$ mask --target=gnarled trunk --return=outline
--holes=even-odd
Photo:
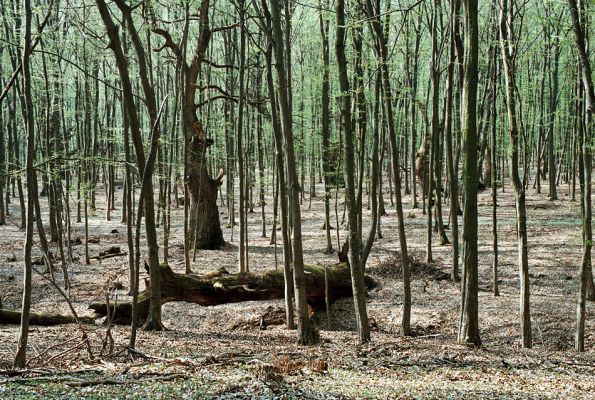
[[[161,282],[161,293],[162,303],[177,301],[183,301],[204,306],[209,306],[247,301],[282,299],[285,295],[285,284],[282,270],[273,270],[260,274],[241,273],[237,274],[229,274],[223,268],[202,276],[187,274],[178,274],[172,271],[170,267],[166,265],[160,268]],[[313,307],[323,309],[325,305],[325,268],[318,266],[305,266],[306,301]],[[339,263],[328,268],[327,273],[329,292],[329,298],[331,302],[339,298],[351,296],[352,290],[350,269],[348,263]],[[128,324],[131,320],[131,302],[120,302],[116,304],[110,303],[108,308],[116,313],[110,312],[113,317],[113,323]],[[139,294],[138,305],[138,315],[139,319],[147,318],[150,293],[150,287]],[[96,302],[89,306],[95,313],[94,318],[106,317],[108,305],[104,302]],[[374,281],[370,277],[365,277],[365,283],[367,288],[374,287]]]
[[[221,228],[217,203],[217,195],[218,189],[222,182],[222,174],[214,180],[209,175],[206,160],[206,150],[213,140],[207,139],[201,126],[196,121],[193,125],[196,133],[187,138],[186,183],[190,197],[189,243],[195,244],[197,249],[219,249],[225,244]]]

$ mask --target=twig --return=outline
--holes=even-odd
[[[50,346],[37,355],[31,358],[30,358],[29,362],[30,364],[34,361],[40,357],[44,355],[51,350],[55,348],[72,342],[78,338],[72,338],[64,342],[60,342]]]
[[[88,337],[85,337],[83,340],[76,345],[70,348],[65,350],[62,352],[52,357],[46,361],[44,363],[49,364],[56,359],[61,357],[73,351],[77,350],[83,346],[84,345],[88,343]]]

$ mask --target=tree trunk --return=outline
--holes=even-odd
[[[325,18],[324,13],[321,9],[319,16],[322,45],[322,57],[323,67],[322,74],[321,109],[321,124],[322,146],[322,162],[324,178],[324,198],[325,220],[324,225],[326,236],[326,252],[330,254],[333,250],[331,236],[330,215],[330,206],[331,190],[330,183],[332,171],[330,167],[330,146],[329,142],[330,138],[330,100],[329,63],[330,59],[329,52],[329,41],[328,37],[329,23]],[[328,6],[328,0],[324,4]]]
[[[478,0],[465,0],[465,50],[464,65],[463,102],[461,110],[463,145],[463,184],[465,197],[463,212],[463,232],[462,236],[463,252],[463,258],[462,303],[458,338],[459,342],[481,346],[478,322],[478,222],[477,195],[478,187],[477,152],[478,144],[476,108],[477,104],[478,69]]]
[[[0,111],[0,226],[5,225],[6,221],[6,210],[8,205],[5,201],[4,190],[8,175],[7,172],[6,157],[5,138],[4,113]],[[4,87],[4,79],[0,79],[0,87]],[[2,66],[0,64],[0,76],[3,76]],[[0,49],[0,60],[2,57],[3,49]],[[9,190],[7,186],[7,195]]]
[[[247,239],[246,235],[247,231],[247,226],[246,206],[247,200],[245,195],[247,186],[246,171],[244,164],[243,133],[244,126],[245,96],[246,81],[245,76],[246,44],[246,36],[245,17],[244,0],[239,0],[238,3],[240,26],[239,24],[240,34],[239,71],[239,90],[236,141],[237,160],[239,183],[239,206],[238,204],[240,222],[239,227],[240,232],[238,246],[239,272],[248,272],[248,258]]]
[[[295,329],[293,314],[293,290],[291,261],[292,257],[291,244],[288,227],[289,215],[289,211],[287,195],[287,187],[285,173],[285,165],[283,147],[283,142],[280,119],[279,120],[277,101],[274,85],[272,67],[272,44],[269,45],[265,54],[267,69],[267,86],[271,104],[271,116],[273,127],[273,131],[275,142],[275,152],[278,182],[278,190],[277,197],[280,198],[281,208],[281,226],[284,257],[285,300],[287,329]]]
[[[25,20],[23,39],[24,44],[22,64],[23,68],[23,96],[25,101],[22,106],[24,111],[27,149],[26,158],[27,198],[27,213],[24,249],[24,269],[22,307],[20,326],[20,333],[17,350],[14,360],[14,367],[23,369],[26,365],[26,356],[29,331],[29,325],[32,291],[32,258],[31,254],[33,245],[34,205],[34,200],[37,195],[34,184],[37,178],[34,167],[35,149],[34,114],[33,102],[31,90],[31,71],[29,62],[31,54],[31,29],[32,11],[30,0],[24,0],[23,9]]]
[[[552,82],[552,86],[550,96],[550,104],[548,130],[548,153],[549,175],[549,196],[550,200],[557,200],[556,179],[555,150],[554,143],[554,125],[557,107],[558,105],[558,77],[560,46],[559,32],[555,32],[554,37],[555,44],[553,50],[553,66],[551,78]]]
[[[382,79],[382,94],[384,102],[384,108],[387,121],[391,153],[392,157],[391,164],[393,177],[395,185],[397,216],[403,275],[403,310],[401,328],[401,333],[406,336],[411,334],[410,322],[411,316],[411,295],[409,262],[407,249],[401,193],[401,186],[399,153],[396,140],[396,129],[395,129],[390,76],[387,62],[388,58],[388,50],[385,33],[381,22],[377,16],[380,10],[376,10],[372,4],[371,0],[367,0],[365,4],[365,10],[375,37],[375,51],[378,58],[379,67]]]
[[[153,288],[159,289],[159,260],[154,205],[152,177],[152,166],[150,162],[146,162],[140,129],[140,121],[134,100],[127,62],[122,48],[121,41],[117,26],[113,22],[109,9],[104,0],[95,0],[110,39],[110,47],[114,53],[122,85],[124,102],[129,120],[132,141],[135,149],[137,166],[143,177],[148,176],[143,185],[140,195],[142,199],[145,212],[145,229],[147,237],[148,255],[151,274],[151,284]],[[122,11],[129,32],[136,51],[140,74],[147,105],[152,123],[151,128],[159,130],[158,123],[156,99],[153,88],[149,82],[144,50],[132,22],[131,11],[121,0],[115,2]],[[149,329],[159,330],[163,328],[161,322],[161,301],[159,297],[159,290],[152,292],[150,318],[145,326]]]
[[[595,92],[592,79],[591,67],[585,43],[585,37],[578,9],[576,0],[568,0],[573,27],[579,62],[581,69],[586,102],[585,135],[582,144],[584,170],[582,195],[583,209],[583,251],[580,268],[580,276],[577,305],[577,318],[575,336],[575,349],[579,352],[584,352],[586,307],[587,287],[591,271],[592,230],[591,183],[591,144],[593,117],[595,110]]]
[[[517,219],[518,261],[520,284],[520,315],[521,335],[524,348],[532,348],[532,337],[530,311],[530,294],[528,264],[527,229],[525,198],[525,187],[519,176],[519,135],[517,123],[516,104],[516,81],[514,60],[516,55],[511,40],[513,36],[513,0],[508,9],[508,0],[501,0],[500,15],[500,32],[502,56],[506,81],[507,106],[511,144],[511,175],[515,192]]]
[[[459,23],[460,13],[460,0],[451,0],[450,42],[449,45],[449,60],[447,72],[447,82],[445,128],[446,153],[449,189],[450,211],[450,223],[452,235],[451,260],[451,280],[455,282],[459,282],[459,241],[458,212],[459,208],[458,203],[458,178],[455,173],[454,161],[453,138],[453,120],[455,120],[453,103],[454,83],[454,71],[456,58],[455,45],[455,25]]]
[[[34,313],[29,313],[29,325],[38,326],[52,326],[68,324],[75,324],[80,322],[92,324],[95,320],[95,318],[89,317],[81,317],[77,318],[73,316],[67,316],[56,314]],[[13,311],[4,309],[0,309],[0,325],[7,324],[19,324],[22,317],[22,313],[18,311]]]
[[[281,270],[274,270],[260,274],[230,274],[223,268],[202,276],[187,274],[178,274],[172,271],[169,266],[163,265],[160,269],[161,283],[161,297],[163,303],[181,301],[207,306],[211,306],[238,302],[283,299],[285,295],[283,274]],[[318,266],[305,266],[306,299],[307,303],[316,308],[325,309],[325,268]],[[349,297],[352,293],[351,276],[349,264],[345,263],[339,263],[328,268],[329,292],[331,301],[344,297]],[[131,302],[120,302],[116,304],[109,303],[110,314],[114,316],[114,323],[127,324],[131,321]],[[139,294],[138,303],[138,318],[142,320],[147,317],[151,289],[149,288]],[[104,302],[97,302],[89,305],[89,309],[94,310],[94,318],[100,318],[107,315],[108,305]],[[374,287],[374,282],[370,277],[365,277],[366,288]]]
[[[198,86],[198,79],[201,74],[201,69],[212,34],[209,23],[209,16],[210,0],[203,0],[200,4],[199,34],[195,53],[190,64],[187,63],[181,49],[173,40],[168,32],[159,28],[154,28],[153,32],[162,36],[165,42],[162,48],[170,48],[177,60],[177,64],[183,81],[178,90],[183,90],[182,103],[182,116],[185,135],[185,158],[184,162],[185,176],[185,182],[190,202],[187,235],[185,239],[186,248],[192,243],[196,249],[219,249],[225,244],[220,224],[217,202],[217,194],[223,178],[222,172],[216,179],[210,178],[207,159],[207,150],[213,144],[213,140],[207,137],[204,128],[197,115],[196,94]],[[187,39],[187,32],[183,38],[185,44]]]
[[[361,243],[359,233],[359,224],[358,215],[361,215],[361,208],[356,200],[356,190],[354,137],[351,118],[351,105],[350,86],[347,73],[347,62],[345,54],[345,5],[343,0],[338,0],[336,8],[336,18],[337,26],[335,48],[341,95],[340,100],[342,123],[344,134],[344,164],[346,184],[345,194],[348,212],[349,234],[348,240],[349,248],[349,258],[354,297],[355,313],[359,340],[362,344],[370,341],[370,330],[366,308],[363,270],[359,260]]]
[[[307,310],[303,255],[301,226],[300,191],[299,178],[297,174],[296,161],[294,146],[291,92],[291,78],[289,52],[289,25],[285,26],[285,35],[282,31],[280,5],[277,1],[271,1],[271,11],[270,18],[272,30],[271,37],[276,61],[277,81],[279,100],[285,145],[288,177],[290,188],[290,207],[292,217],[291,221],[294,235],[292,253],[293,259],[294,292],[298,317],[298,343],[302,345],[311,345],[318,341],[310,322]],[[285,19],[286,23],[290,22],[290,11],[287,7],[289,2],[285,2],[286,9]]]
[[[494,296],[499,296],[498,267],[498,237],[497,214],[497,126],[497,92],[498,70],[498,52],[496,47],[494,47],[493,62],[492,91],[493,90],[491,109],[491,138],[490,169],[492,204],[492,246],[493,258],[492,265],[493,287],[493,292]]]

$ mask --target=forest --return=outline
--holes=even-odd
[[[595,140],[595,93],[590,44],[595,6],[586,0],[0,0],[0,399],[405,399],[479,398],[502,399],[595,399],[595,289],[592,268],[592,157]]]

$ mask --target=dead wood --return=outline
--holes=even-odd
[[[30,325],[45,326],[53,326],[73,323],[77,323],[77,319],[72,316],[66,316],[57,314],[53,314],[31,313],[29,321]],[[0,309],[0,324],[20,324],[21,320],[21,312],[2,309]],[[82,323],[93,323],[95,318],[86,317],[80,317],[79,320]]]
[[[122,252],[119,246],[112,246],[106,250],[102,251],[97,255],[89,257],[89,259],[96,259],[98,260],[127,255],[127,252]]]
[[[248,301],[284,299],[284,283],[282,270],[274,270],[259,274],[230,274],[222,268],[214,272],[202,276],[174,273],[168,265],[162,265],[161,270],[161,293],[162,303],[181,301],[207,306]],[[305,267],[307,298],[309,305],[316,309],[323,309],[325,305],[325,278],[324,267],[311,265]],[[329,298],[331,302],[339,298],[352,296],[352,289],[350,269],[348,263],[338,263],[328,268],[329,290]],[[108,306],[113,315],[113,323],[126,324],[131,323],[131,316],[132,306],[131,302],[121,302],[115,305],[104,302],[95,302],[88,307],[93,310],[96,318],[106,317]],[[144,320],[148,314],[150,293],[150,288],[139,293],[138,299],[138,310],[139,318]],[[374,287],[374,281],[366,276],[367,288]]]

